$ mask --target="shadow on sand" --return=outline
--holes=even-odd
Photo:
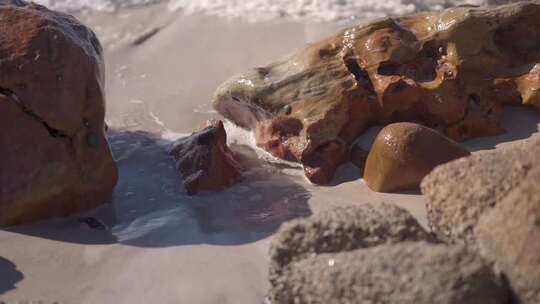
[[[106,229],[92,229],[74,217],[52,220],[9,228],[8,231],[61,241],[86,244],[109,244],[118,243],[143,247],[163,247],[193,244],[235,245],[248,243],[264,239],[276,231],[283,222],[298,217],[311,215],[307,202],[310,196],[307,191],[288,176],[281,173],[278,167],[263,162],[249,149],[236,147],[246,171],[242,182],[222,192],[216,193],[207,193],[191,197],[186,194],[173,159],[167,155],[167,149],[171,142],[163,140],[152,134],[143,132],[110,131],[109,140],[120,170],[120,178],[114,194],[113,203],[104,206],[86,215],[95,218],[105,225]]]
[[[24,276],[21,272],[17,270],[16,265],[10,261],[0,256],[0,295],[8,291],[15,289],[16,288],[15,284],[23,280]]]
[[[231,188],[219,193],[207,193],[193,197],[187,196],[172,158],[167,155],[167,147],[172,143],[149,133],[122,131],[110,131],[109,140],[120,170],[120,179],[115,191],[113,202],[93,211],[86,216],[92,216],[104,223],[107,228],[103,230],[90,228],[73,217],[8,228],[7,231],[67,242],[87,244],[111,244],[118,243],[144,247],[162,247],[193,244],[239,245],[260,240],[272,235],[283,222],[294,218],[307,216],[311,214],[308,204],[310,193],[291,177],[281,173],[281,167],[260,161],[253,151],[244,147],[235,147],[235,151],[241,155],[242,162],[247,169],[244,175],[244,181]],[[471,140],[462,143],[471,151],[493,149],[502,143],[528,138],[539,130],[540,113],[524,108],[509,107],[505,109],[503,125],[508,131],[502,135]],[[347,163],[339,169],[331,186],[361,178],[361,170]],[[369,145],[378,131],[374,128],[364,144]]]

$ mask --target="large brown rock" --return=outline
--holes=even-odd
[[[314,215],[308,218],[291,221],[283,224],[276,235],[272,240],[270,248],[271,265],[270,270],[270,280],[272,281],[288,264],[310,256],[325,253],[333,253],[371,247],[387,243],[396,243],[406,241],[431,240],[430,236],[409,212],[394,205],[383,203],[378,205],[370,204],[340,207],[330,211]]]
[[[255,131],[257,144],[277,157],[303,163],[308,178],[317,183],[328,182],[339,164],[347,159],[348,146],[371,125],[403,121],[419,121],[444,133],[455,140],[498,134],[504,131],[500,124],[503,104],[521,104],[538,105],[538,64],[540,60],[540,18],[540,4],[532,2],[524,2],[504,6],[487,8],[459,7],[437,12],[426,12],[404,17],[377,19],[371,22],[346,29],[329,38],[310,45],[282,61],[248,71],[229,80],[218,88],[214,101],[215,109],[240,126]]]
[[[481,253],[490,260],[495,262],[496,268],[500,271],[504,272],[512,288],[520,303],[527,304],[540,303],[540,166],[530,173],[520,186],[515,189],[503,200],[496,205],[493,209],[482,216],[475,230],[477,237],[477,242]]]
[[[470,152],[454,141],[434,130],[415,123],[395,123],[387,126],[380,131],[375,140],[368,156],[364,172],[364,179],[369,188],[378,192],[392,192],[403,190],[417,189],[423,178],[437,166],[462,157],[469,156]]]
[[[494,274],[490,266],[477,255],[460,246],[435,245],[423,242],[406,242],[397,244],[382,245],[376,247],[335,254],[324,254],[300,260],[287,266],[281,274],[271,285],[270,296],[274,304],[331,304],[354,303],[417,304],[489,304],[508,304],[509,293],[498,276]]]
[[[22,1],[2,1],[0,7],[0,226],[12,225],[55,216],[63,216],[95,207],[109,200],[117,180],[117,169],[104,134],[104,66],[101,47],[94,33],[71,16],[51,11],[42,6]]]
[[[185,138],[181,138],[175,142],[170,153],[176,160],[179,171],[183,178],[183,183],[189,195],[197,194],[198,192],[208,190],[213,191],[222,190],[238,182],[241,176],[240,167],[227,145],[227,136],[222,121],[216,120],[208,123],[207,127]]]
[[[508,148],[502,148],[495,151],[481,152],[467,158],[457,160],[434,169],[421,183],[422,192],[426,195],[426,203],[429,225],[439,238],[448,242],[461,242],[474,243],[475,236],[474,231],[480,217],[490,210],[500,202],[513,190],[525,181],[529,180],[528,175],[532,168],[540,166],[540,138],[534,138],[527,142]]]

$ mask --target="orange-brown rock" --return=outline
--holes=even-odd
[[[218,120],[209,122],[207,127],[187,137],[177,140],[174,144],[170,154],[176,159],[178,168],[183,178],[183,183],[189,196],[205,190],[215,191],[227,188],[239,181],[241,176],[240,167],[234,158],[232,151],[227,147],[227,136],[222,122]]]
[[[107,201],[110,197],[117,180],[117,169],[104,134],[104,66],[101,47],[94,33],[71,16],[51,11],[42,6],[21,1],[1,1],[0,10],[0,226],[12,225],[57,216],[63,216],[95,207]]]
[[[394,123],[383,128],[377,136],[368,156],[364,172],[364,179],[369,188],[378,192],[391,192],[418,188],[422,179],[438,165],[463,157],[470,155],[468,151],[452,140],[432,129],[413,123]]]
[[[404,17],[377,19],[371,22],[346,29],[329,38],[310,45],[289,57],[275,63],[248,71],[231,79],[218,88],[214,100],[214,106],[220,113],[240,126],[255,131],[257,144],[275,156],[304,164],[309,177],[314,176],[314,182],[328,181],[341,161],[345,160],[349,145],[371,125],[405,121],[419,121],[459,141],[474,137],[498,134],[505,131],[500,125],[503,104],[524,104],[539,107],[540,22],[540,3],[523,2],[504,6],[486,8],[464,7],[451,8],[440,12],[426,12]]]
[[[532,106],[540,110],[540,64],[536,64],[529,73],[517,79],[517,83],[524,104]]]

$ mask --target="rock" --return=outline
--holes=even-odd
[[[110,199],[118,177],[117,167],[113,159],[105,136],[104,125],[105,104],[104,97],[104,65],[101,47],[94,33],[71,16],[51,11],[40,5],[18,1],[3,1],[0,8],[0,103],[0,226],[13,225],[58,216],[64,216],[97,207]]]
[[[508,148],[497,149],[497,151],[481,152],[467,158],[457,160],[434,169],[421,183],[421,188],[426,197],[426,207],[429,224],[433,232],[441,239],[448,242],[459,242],[474,243],[474,229],[480,217],[500,202],[513,190],[520,184],[528,179],[528,174],[532,168],[540,166],[540,138],[536,138],[524,144]]]
[[[213,103],[217,111],[241,127],[254,130],[257,144],[275,156],[304,164],[308,178],[317,183],[328,182],[339,164],[347,160],[348,146],[370,126],[402,121],[417,121],[441,131],[453,139],[459,141],[474,137],[498,134],[504,131],[500,124],[503,104],[538,104],[538,68],[530,68],[540,62],[540,45],[532,42],[540,40],[540,4],[532,2],[523,2],[504,6],[487,8],[467,7],[450,8],[441,12],[426,12],[404,17],[377,19],[371,22],[346,29],[329,38],[308,46],[287,58],[267,66],[250,70],[227,81],[217,89]]]
[[[175,142],[170,153],[176,160],[179,171],[183,178],[184,185],[189,195],[193,195],[206,190],[215,191],[222,190],[238,182],[241,176],[239,164],[234,159],[233,154],[227,146],[227,137],[222,121],[216,120],[208,123],[207,127],[185,138],[180,139]]]
[[[420,225],[409,212],[394,205],[383,203],[378,205],[369,204],[354,206],[339,207],[333,210],[315,215],[305,219],[294,220],[283,224],[276,235],[272,240],[270,248],[271,265],[270,270],[270,278],[271,282],[289,263],[314,255],[325,253],[332,253],[370,247],[386,243],[395,243],[404,241],[431,240],[430,236]]]
[[[506,275],[512,288],[518,299],[517,303],[529,304],[540,303],[540,166],[528,175],[525,181],[511,192],[505,199],[500,202],[490,211],[481,217],[475,230],[477,237],[478,246],[482,254],[490,260],[495,262],[496,267]]]
[[[473,304],[481,303],[485,304],[508,303],[508,292],[500,280],[493,272],[490,266],[478,256],[461,246],[436,245],[423,242],[407,242],[403,243],[385,245],[336,254],[324,254],[304,259],[289,265],[273,283],[270,290],[270,297],[273,304],[287,304],[291,303],[306,304],[369,303],[430,304]]]
[[[522,101],[523,99],[523,104],[529,105],[535,107],[536,109],[540,109],[540,64],[536,64],[529,73],[519,78],[518,79],[517,83],[520,90]]]
[[[358,145],[356,144],[357,145],[352,145],[349,152],[349,157],[351,162],[357,167],[363,170],[364,170],[366,161],[367,161],[367,157],[369,153],[369,151],[367,151]]]
[[[378,192],[392,192],[403,190],[417,189],[423,178],[437,166],[462,157],[469,156],[470,152],[452,140],[432,129],[413,123],[394,123],[383,128],[377,136],[368,156],[364,172],[364,179],[369,188]]]

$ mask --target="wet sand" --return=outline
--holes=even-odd
[[[113,15],[84,15],[78,16],[96,30],[104,45],[107,61],[107,120],[110,126],[110,143],[120,169],[120,179],[111,204],[89,213],[107,225],[106,230],[92,229],[74,217],[15,227],[0,231],[0,299],[7,302],[34,301],[66,303],[263,303],[267,287],[268,242],[282,222],[346,204],[392,202],[409,210],[426,226],[426,216],[422,196],[417,193],[401,194],[381,194],[370,191],[361,180],[359,170],[349,164],[341,167],[332,186],[320,187],[309,184],[297,168],[265,162],[250,148],[237,143],[232,148],[243,155],[243,164],[249,167],[243,182],[222,193],[209,193],[195,197],[186,196],[172,159],[165,153],[171,139],[192,132],[208,119],[217,117],[210,104],[213,91],[224,79],[249,67],[263,65],[332,32],[344,24],[315,24],[283,21],[258,23],[203,16],[188,16],[167,12],[161,4],[149,7],[125,10]],[[504,123],[509,132],[500,136],[469,141],[465,145],[473,151],[505,147],[510,142],[527,138],[538,130],[540,115],[527,109],[509,108]],[[241,141],[242,132],[231,132],[231,142]],[[367,146],[377,129],[372,129],[362,141]]]

